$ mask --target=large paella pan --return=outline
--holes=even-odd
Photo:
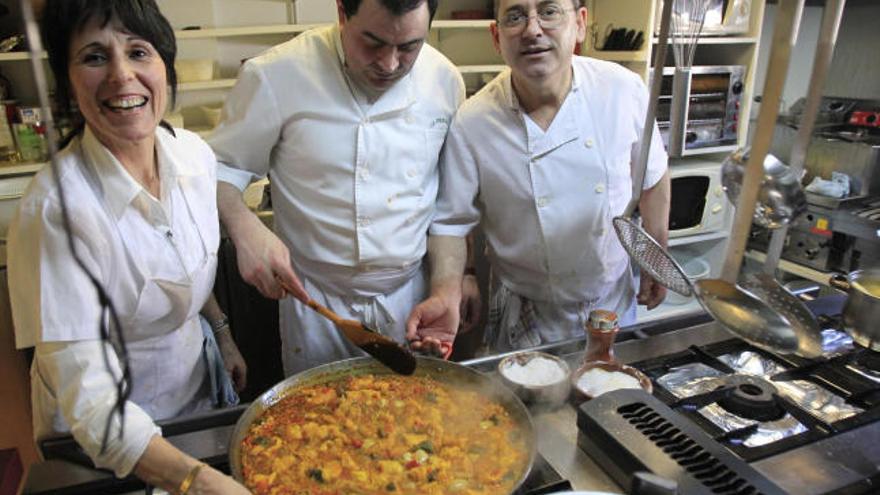
[[[514,492],[527,477],[536,452],[534,427],[526,408],[514,394],[490,377],[458,364],[419,356],[417,371],[413,376],[397,376],[371,358],[357,358],[324,365],[293,376],[277,384],[252,403],[239,420],[231,438],[230,465],[233,476],[257,494],[328,494],[333,493],[394,494],[502,494]]]

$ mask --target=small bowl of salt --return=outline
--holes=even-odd
[[[585,364],[573,373],[571,379],[571,385],[575,391],[575,395],[582,400],[588,400],[611,391],[624,388],[637,389],[641,388],[650,394],[652,390],[652,384],[650,380],[644,373],[633,367],[616,362],[600,361],[592,361]]]
[[[501,360],[498,365],[498,371],[502,381],[525,403],[539,403],[555,405],[563,403],[568,397],[570,390],[570,368],[564,360],[550,354],[539,352],[524,352],[508,356]]]

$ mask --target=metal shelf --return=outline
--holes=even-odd
[[[820,271],[783,259],[779,261],[778,269],[784,272],[825,285],[828,285],[829,280],[833,273]],[[766,253],[750,249],[745,252],[745,256],[750,259],[763,263],[766,258]]]

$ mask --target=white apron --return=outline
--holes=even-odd
[[[140,290],[134,312],[119,315],[127,345],[132,381],[130,400],[140,407],[156,421],[210,408],[210,388],[203,349],[204,339],[199,313],[213,288],[217,262],[216,253],[209,248],[189,204],[196,198],[187,198],[186,193],[174,183],[181,195],[171,201],[182,199],[183,207],[177,209],[177,214],[186,214],[196,230],[203,256],[197,266],[178,280],[147,278]],[[51,424],[51,431],[70,431],[58,411],[58,400],[41,379],[33,379],[32,384],[34,410],[42,417],[37,422],[40,430]],[[116,231],[129,257],[143,274],[148,273],[135,255],[139,248],[123,235],[117,224]],[[35,365],[31,375],[38,377],[41,371]],[[102,205],[109,215],[109,206],[102,200]],[[168,236],[168,242],[174,243],[173,233]],[[119,352],[118,342],[113,342],[115,349]],[[180,257],[170,262],[179,264]]]
[[[505,281],[507,268],[517,270],[496,259],[497,273],[493,271],[492,294],[489,300],[489,313],[483,342],[490,353],[507,352],[583,336],[589,312],[595,309],[605,309],[617,312],[622,325],[634,323],[636,314],[636,288],[638,284],[630,264],[624,268],[614,283],[607,286],[603,292],[577,302],[562,302],[552,294],[550,300],[536,300],[517,293]],[[537,140],[531,156],[552,161],[554,152],[560,147],[577,143],[581,136],[596,136],[596,142],[580,154],[579,161],[577,184],[607,183],[613,173],[619,172],[595,117],[592,112],[580,127],[576,124],[570,111],[565,114],[557,114],[558,122],[553,122],[558,128],[551,134],[541,135],[534,123],[526,121],[527,115],[521,114],[525,127],[535,126],[526,135]],[[583,249],[588,251],[582,259],[598,267],[597,273],[613,273],[620,270],[619,266],[610,266],[603,254],[610,252],[609,246],[620,243],[611,227],[613,215],[608,194],[595,195],[590,208],[581,208],[570,214],[577,215],[581,239],[568,243],[563,249]],[[560,180],[553,166],[531,167],[535,196],[544,194],[541,186]],[[548,254],[549,260],[569,258],[566,253],[555,253],[551,250]],[[569,98],[589,98],[588,92],[569,94]],[[570,232],[565,235],[570,239],[579,239],[575,234]],[[579,107],[596,108],[588,103]],[[590,276],[583,273],[577,276]]]

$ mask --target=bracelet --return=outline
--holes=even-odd
[[[463,274],[466,275],[473,275],[475,276],[477,272],[475,267],[466,267],[464,270]]]
[[[200,471],[206,464],[200,462],[191,468],[186,477],[184,478],[179,487],[178,490],[179,495],[186,495],[194,482]]]
[[[212,323],[211,326],[212,332],[215,336],[225,329],[229,329],[229,322],[227,316],[223,315],[220,319]]]

